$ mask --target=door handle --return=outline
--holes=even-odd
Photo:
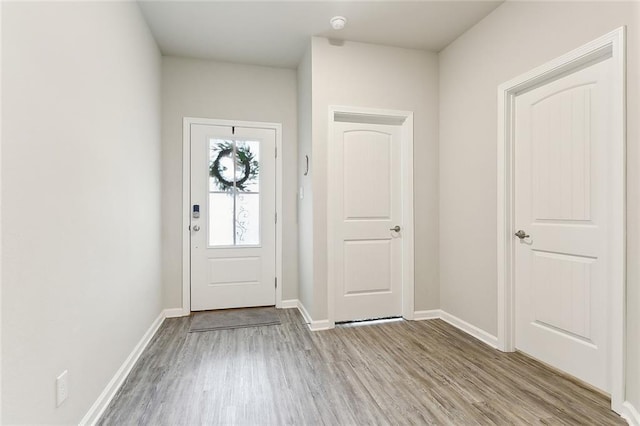
[[[394,227],[389,229],[392,231],[396,232],[400,232],[401,228],[399,225],[397,225]]]
[[[518,238],[522,240],[523,239],[528,238],[531,236],[527,234],[526,233],[524,230],[518,230],[514,235],[518,237]]]
[[[198,232],[200,230],[200,226],[198,225],[193,225],[192,228],[193,231]]]

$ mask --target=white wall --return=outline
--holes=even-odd
[[[313,195],[314,301],[311,314],[314,320],[327,319],[327,151],[328,105],[339,105],[414,111],[414,126],[415,266],[415,310],[435,309],[439,307],[438,260],[438,68],[436,54],[422,51],[351,42],[333,43],[324,38],[314,37],[312,41],[312,77],[313,153],[312,159],[313,177]]]
[[[2,229],[9,231],[2,234],[2,356],[3,422],[7,424],[78,424],[142,336],[161,311],[160,250],[160,54],[134,2],[32,3],[3,3],[2,24]],[[69,373],[69,399],[57,409],[55,402],[55,377],[66,369]]]
[[[440,258],[441,308],[492,334],[497,334],[496,243],[496,188],[497,88],[499,84],[565,53],[622,25],[628,25],[628,333],[627,339],[628,399],[640,408],[640,238],[640,144],[638,133],[639,28],[640,12],[638,3],[554,2],[506,2],[440,53]]]
[[[297,299],[297,239],[296,206],[297,169],[296,76],[295,70],[172,57],[162,57],[162,161],[163,283],[165,294],[164,303],[167,308],[177,308],[182,306],[182,267],[182,157],[183,117],[193,117],[283,123],[283,213],[283,272],[282,283],[283,299]]]
[[[298,117],[298,184],[302,191],[303,198],[298,197],[298,254],[299,268],[298,297],[305,309],[313,307],[313,187],[312,182],[313,170],[311,162],[312,153],[312,59],[311,44],[310,43],[298,67],[297,73]],[[307,155],[309,159],[309,168],[308,175],[304,175],[307,165]]]

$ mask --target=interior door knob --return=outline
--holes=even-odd
[[[396,232],[400,232],[401,228],[399,225],[397,225],[394,227],[389,229],[392,231]]]
[[[526,234],[527,233],[523,230],[518,230],[514,235],[516,236],[522,240],[522,239],[530,237],[530,235]]]
[[[193,225],[192,229],[194,230],[192,231],[198,232],[200,230],[200,226],[198,225]]]

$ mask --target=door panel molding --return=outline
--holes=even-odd
[[[611,266],[608,278],[612,284],[610,304],[607,308],[610,327],[610,381],[612,409],[620,414],[625,398],[624,364],[625,342],[625,322],[626,226],[625,222],[626,206],[626,180],[625,131],[626,127],[625,86],[625,28],[621,27],[587,44],[505,83],[498,87],[497,195],[497,254],[498,314],[498,348],[504,352],[515,351],[515,241],[513,237],[515,213],[514,195],[515,163],[514,151],[515,135],[515,98],[522,93],[604,60],[613,60],[613,88],[615,101],[611,109],[612,131],[613,137],[609,146],[613,165],[613,187],[611,195],[613,214],[610,231],[610,244]]]
[[[282,287],[283,283],[282,276],[282,189],[283,185],[282,176],[282,125],[278,123],[243,121],[216,119],[184,117],[183,121],[182,184],[182,274],[182,314],[186,316],[191,314],[191,270],[190,266],[191,248],[190,230],[191,216],[190,194],[191,190],[191,125],[205,125],[262,129],[275,130],[276,153],[276,206],[276,244],[275,265],[277,285],[276,289],[276,308],[282,308]]]
[[[334,135],[334,123],[342,123],[347,122],[363,124],[374,124],[399,126],[401,133],[400,177],[401,187],[401,218],[403,226],[401,275],[402,279],[402,315],[405,319],[414,320],[414,260],[413,169],[413,112],[392,110],[330,105],[328,109],[329,136],[328,155],[329,160],[340,153]],[[335,327],[336,282],[335,275],[337,271],[336,264],[338,260],[335,245],[339,242],[336,233],[336,217],[344,213],[335,211],[336,204],[330,195],[332,187],[342,183],[332,161],[328,161],[328,169],[327,226],[328,282],[328,318],[329,328]]]

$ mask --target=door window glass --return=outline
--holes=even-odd
[[[209,206],[208,246],[237,246],[260,245],[260,181],[260,142],[255,140],[243,140],[217,139],[209,139]]]

